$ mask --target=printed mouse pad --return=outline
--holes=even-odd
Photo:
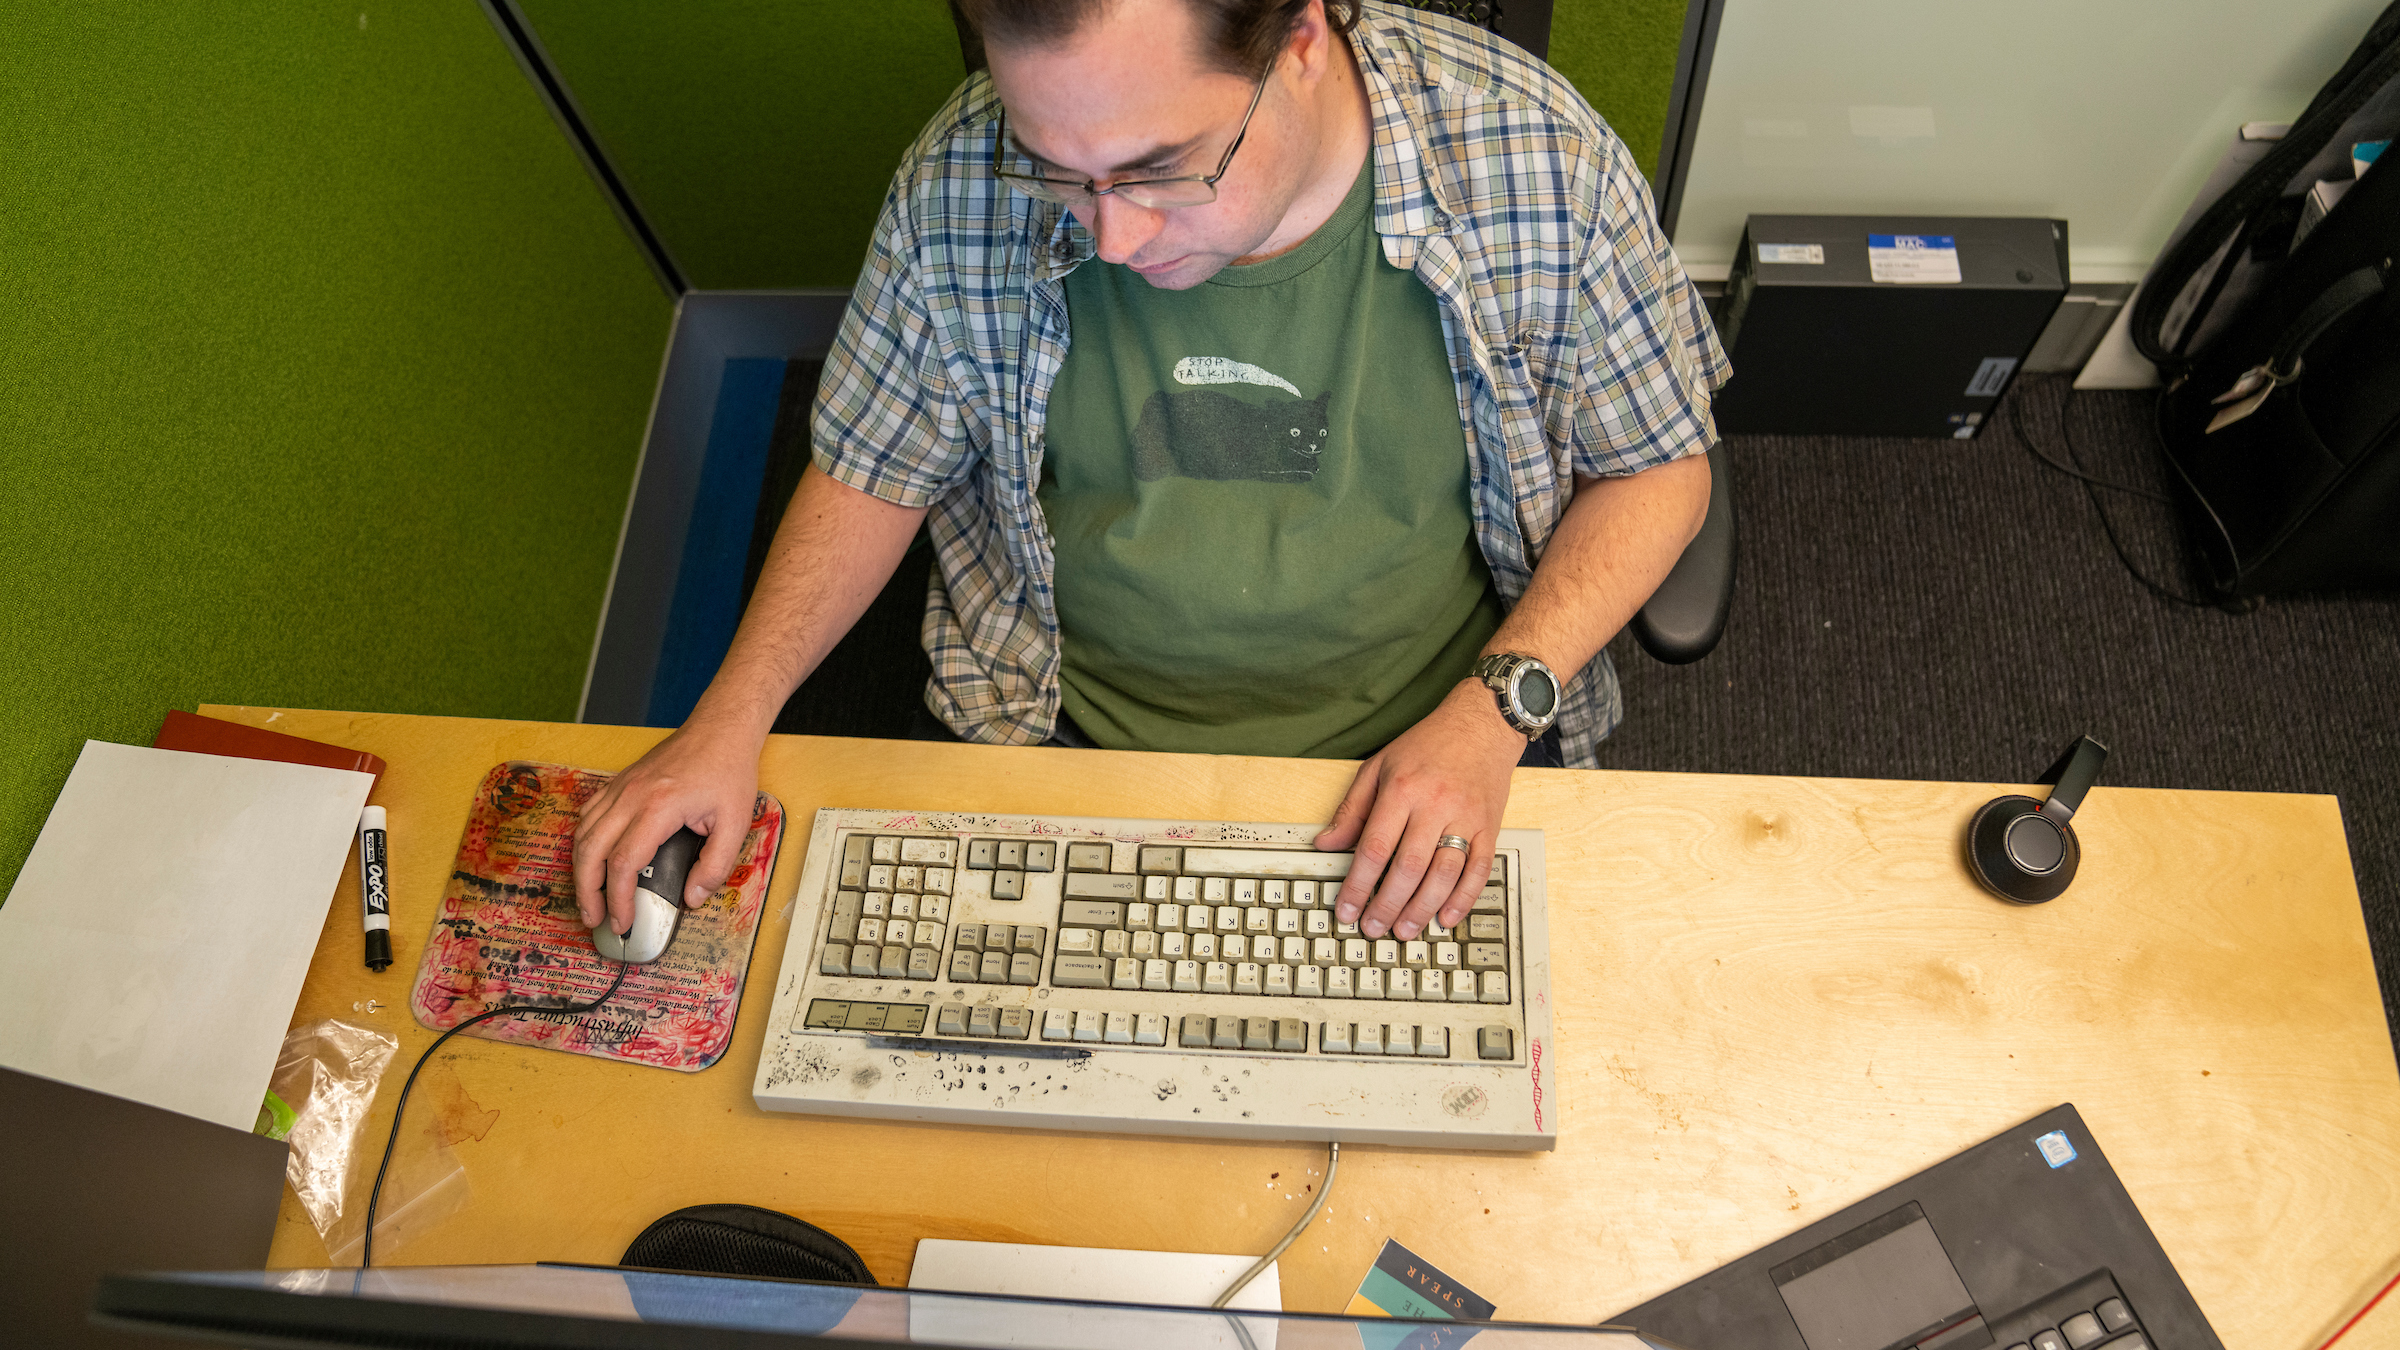
[[[614,775],[572,767],[517,761],[495,766],[479,786],[411,995],[412,1013],[426,1027],[442,1031],[489,1007],[515,1002],[573,1005],[599,997],[616,975],[616,963],[600,956],[578,915],[574,895],[572,847],[581,806]],[[570,1017],[530,1014],[492,1019],[461,1034],[692,1072],[716,1063],[728,1046],[784,826],[781,803],[761,793],[738,861],[724,887],[704,905],[683,915],[677,935],[656,963],[628,967],[617,993],[597,1009]]]

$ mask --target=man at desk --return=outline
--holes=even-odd
[[[1353,0],[960,0],[987,49],[991,79],[970,78],[924,130],[900,168],[819,389],[813,451],[727,659],[685,724],[589,804],[575,853],[584,920],[628,921],[633,873],[682,824],[709,835],[686,894],[696,904],[729,872],[750,817],[760,749],[784,701],[878,593],[927,515],[940,562],[928,594],[929,706],[952,735],[979,742],[1366,759],[1318,846],[1358,852],[1335,909],[1374,937],[1460,921],[1487,873],[1514,766],[1589,766],[1622,710],[1605,643],[1647,599],[1701,525],[1709,494],[1710,394],[1730,368],[1626,149],[1566,81],[1510,44],[1452,21]]]

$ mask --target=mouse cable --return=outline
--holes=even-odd
[[[595,1010],[615,995],[625,976],[629,964],[621,961],[608,988],[596,998],[581,1004],[503,1004],[465,1019],[442,1033],[419,1057],[410,1072],[397,1101],[387,1139],[366,1208],[360,1267],[362,1271],[371,1265],[375,1218],[380,1196],[397,1142],[402,1115],[418,1074],[451,1037],[486,1020],[505,1015],[533,1013],[579,1014]]]
[[[2372,1310],[2396,1286],[2400,1286],[2400,1273],[2396,1273],[2375,1296],[2371,1299],[2322,1345],[2318,1350],[2328,1350]]]
[[[1211,1305],[1212,1309],[1224,1309],[1234,1297],[1279,1257],[1301,1234],[1316,1217],[1330,1193],[1338,1167],[1340,1145],[1337,1140],[1329,1144],[1328,1166],[1315,1200],[1304,1215],[1280,1241],[1221,1293]]]
[[[2124,570],[2143,587],[2163,600],[2193,608],[2217,608],[2215,602],[2183,595],[2154,580],[2134,564],[2126,552],[2110,518],[2095,489],[2107,488],[2174,505],[2174,499],[2161,493],[2095,477],[2045,455],[2027,432],[2015,399],[2007,407],[2012,431],[2030,454],[2046,466],[2081,481],[2106,537]],[[2067,454],[2079,466],[2068,416],[2073,394],[2072,386],[2061,400],[2058,413]]]

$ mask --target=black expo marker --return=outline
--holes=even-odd
[[[360,874],[366,966],[372,971],[381,972],[392,964],[389,911],[386,813],[383,807],[369,806],[363,809],[360,825]]]

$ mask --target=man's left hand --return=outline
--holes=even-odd
[[[1455,686],[1435,710],[1364,763],[1329,826],[1313,842],[1321,851],[1355,850],[1355,860],[1335,900],[1336,917],[1373,939],[1392,933],[1412,941],[1436,915],[1447,928],[1460,926],[1488,876],[1513,772],[1528,744],[1500,715],[1490,690],[1471,678]],[[1436,847],[1444,834],[1470,839],[1471,852]]]

